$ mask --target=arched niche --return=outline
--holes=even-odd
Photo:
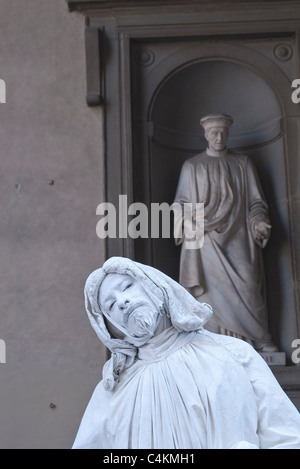
[[[297,329],[296,307],[294,289],[296,282],[295,273],[293,269],[294,255],[291,232],[292,216],[290,176],[291,156],[295,150],[295,140],[289,145],[288,130],[297,111],[291,104],[289,80],[277,65],[256,51],[244,46],[233,44],[184,44],[162,60],[148,69],[135,67],[133,74],[136,80],[133,95],[133,161],[134,199],[146,202],[172,203],[175,193],[181,167],[185,160],[206,148],[206,142],[198,122],[203,115],[216,112],[229,113],[234,119],[228,146],[239,153],[246,153],[256,166],[269,207],[273,229],[270,241],[264,252],[270,329],[275,340],[282,350],[290,354],[290,345]],[[178,280],[180,248],[175,247],[172,239],[154,239],[136,241],[136,259],[151,264]],[[152,53],[155,58],[154,49],[143,49]]]

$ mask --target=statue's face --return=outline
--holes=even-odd
[[[107,275],[102,283],[99,294],[99,301],[102,308],[107,315],[116,323],[126,329],[131,336],[142,337],[149,333],[153,334],[156,328],[158,316],[158,309],[153,303],[140,282],[127,275],[111,273]]]
[[[222,151],[226,149],[226,147],[228,136],[228,131],[227,127],[223,127],[219,126],[221,127],[213,127],[206,131],[205,136],[208,142],[209,146],[210,149],[216,151]]]

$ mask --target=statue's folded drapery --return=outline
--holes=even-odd
[[[256,172],[248,156],[237,155],[229,151],[225,156],[216,157],[204,152],[186,161],[182,168],[175,199],[178,204],[192,203],[194,207],[196,203],[204,203],[204,242],[201,249],[187,249],[185,237],[177,238],[177,244],[181,244],[180,284],[187,288],[198,301],[211,303],[214,312],[209,324],[229,331],[239,337],[245,338],[250,342],[265,345],[272,342],[268,329],[262,252],[254,241],[252,228],[254,220],[263,219],[268,221],[268,210]],[[219,332],[218,328],[213,328],[213,332]]]

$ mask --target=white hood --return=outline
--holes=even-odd
[[[99,338],[112,353],[112,357],[105,365],[103,371],[104,387],[112,391],[121,372],[131,366],[138,353],[138,347],[145,343],[133,337],[127,336],[122,339],[113,337],[109,331],[105,319],[105,314],[99,303],[99,290],[102,283],[107,274],[115,273],[129,275],[140,282],[154,303],[159,307],[163,307],[170,318],[172,325],[179,331],[199,331],[212,315],[212,309],[209,305],[199,302],[178,283],[166,275],[156,269],[122,257],[112,257],[106,261],[102,267],[91,273],[86,282],[85,289],[85,300],[86,308],[91,324]]]

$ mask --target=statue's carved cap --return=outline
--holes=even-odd
[[[208,115],[201,118],[200,123],[204,128],[206,130],[207,130],[214,127],[225,127],[229,128],[232,124],[233,123],[233,119],[230,115],[224,114],[211,114],[213,115]]]

